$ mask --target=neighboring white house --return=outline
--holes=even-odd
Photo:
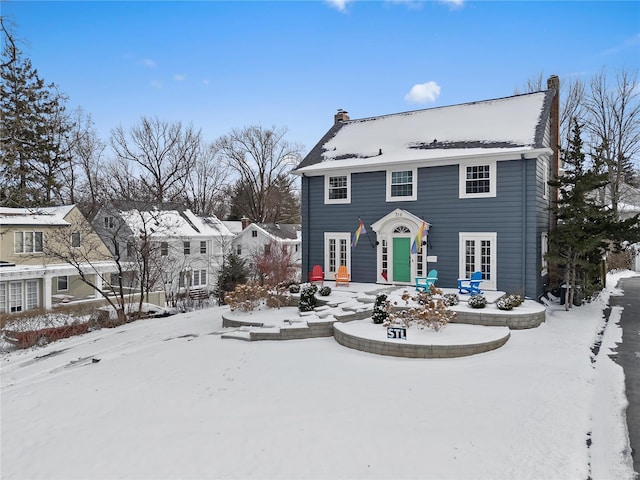
[[[240,233],[237,234],[232,243],[233,247],[233,252],[245,260],[249,260],[257,255],[268,253],[270,249],[276,246],[279,248],[286,248],[291,255],[293,264],[296,270],[295,275],[296,279],[300,280],[302,252],[301,251],[302,247],[301,228],[301,224],[253,223],[246,225],[246,221],[245,226]]]
[[[135,209],[119,209],[115,205],[101,209],[96,216],[93,223],[98,232],[115,254],[114,244],[119,244],[118,250],[124,253],[138,236],[143,235],[149,238],[153,247],[152,259],[154,275],[152,281],[156,288],[163,288],[169,302],[177,295],[187,293],[191,295],[213,291],[216,285],[218,273],[222,265],[224,252],[230,250],[233,235],[225,225],[214,216],[208,217],[198,217],[188,209],[176,204],[148,205],[137,204]],[[126,256],[132,262],[136,252],[126,252]]]

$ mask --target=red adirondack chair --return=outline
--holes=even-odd
[[[323,287],[324,276],[324,272],[322,271],[322,267],[319,265],[315,265],[312,270],[309,274],[309,279],[310,283],[319,282],[320,282]]]

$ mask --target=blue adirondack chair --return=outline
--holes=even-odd
[[[479,287],[479,286],[482,281],[482,273],[479,271],[475,271],[472,275],[470,279],[458,279],[458,288],[460,294],[467,293],[472,294],[470,295],[482,294],[482,292]]]
[[[437,270],[433,269],[433,270],[429,271],[426,277],[415,277],[415,287],[416,291],[422,290],[426,292],[430,290],[430,286],[435,284],[437,280]]]

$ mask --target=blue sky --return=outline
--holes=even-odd
[[[539,73],[560,75],[561,81],[577,77],[586,78],[604,69],[612,75],[623,68],[640,68],[640,1],[621,2],[395,1],[286,1],[113,2],[1,1],[1,13],[15,23],[14,33],[25,52],[46,82],[55,82],[70,98],[70,107],[80,106],[90,113],[101,136],[107,140],[111,127],[135,125],[142,115],[194,124],[211,141],[233,129],[251,125],[288,127],[287,139],[311,149],[333,122],[333,114],[341,107],[357,118],[508,96]]]

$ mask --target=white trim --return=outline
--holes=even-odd
[[[411,201],[417,201],[417,181],[418,171],[416,167],[412,168],[402,168],[400,165],[399,168],[388,168],[386,171],[386,202]],[[392,179],[392,173],[397,172],[405,172],[408,171],[412,173],[412,195],[408,196],[395,196],[395,197],[391,195]]]
[[[351,203],[351,172],[340,172],[333,174],[326,174],[324,178],[324,204],[347,204]],[[331,177],[346,177],[346,181],[347,197],[343,199],[329,199],[329,182]]]
[[[60,275],[56,277],[56,290],[59,292],[64,292],[69,291],[69,276],[67,275]],[[66,281],[66,288],[60,288],[60,279],[65,277]]]
[[[459,198],[463,199],[468,198],[487,198],[496,197],[496,174],[497,170],[496,165],[496,159],[488,160],[478,160],[461,162],[459,166]],[[468,167],[473,167],[475,166],[489,166],[489,192],[483,193],[467,193],[466,188],[467,180],[466,176]]]
[[[383,157],[376,157],[376,164],[367,163],[368,159],[357,159],[361,161],[357,166],[347,160],[342,161],[344,165],[340,165],[341,161],[326,159],[319,163],[300,169],[294,170],[290,173],[297,175],[311,176],[338,175],[342,172],[355,173],[364,173],[376,171],[384,171],[388,168],[399,169],[403,167],[407,168],[419,168],[454,165],[459,165],[465,162],[475,161],[486,162],[485,158],[495,161],[511,161],[524,158],[529,160],[536,159],[542,155],[552,155],[554,150],[545,146],[544,148],[524,148],[498,152],[496,148],[489,152],[467,153],[459,155],[445,156],[430,158],[391,160],[384,161]]]
[[[465,270],[466,260],[465,242],[469,240],[476,242],[485,240],[489,240],[491,250],[490,254],[489,271],[490,278],[482,281],[479,287],[483,290],[497,290],[497,232],[459,232],[459,278],[468,278],[467,273]],[[474,257],[474,271],[481,270],[481,255],[482,253],[480,248],[475,248]]]

